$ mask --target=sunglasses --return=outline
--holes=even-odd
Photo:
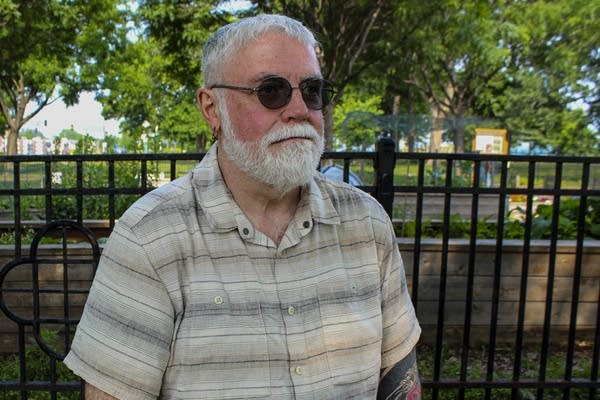
[[[235,86],[223,84],[212,85],[209,89],[218,88],[222,88],[243,91],[250,93],[256,93],[261,104],[268,109],[278,109],[287,105],[291,100],[293,89],[298,88],[307,107],[312,110],[320,110],[326,107],[331,101],[335,92],[333,85],[329,81],[319,78],[311,78],[301,81],[297,87],[292,87],[290,83],[287,79],[280,77],[272,77],[262,81],[259,86],[254,88]]]

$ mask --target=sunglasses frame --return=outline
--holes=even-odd
[[[261,104],[266,108],[275,110],[286,106],[291,100],[293,89],[299,89],[303,100],[307,107],[312,110],[322,110],[330,104],[335,94],[335,90],[332,83],[326,79],[318,78],[308,78],[301,81],[298,86],[294,87],[286,78],[280,77],[270,77],[265,79],[256,87],[245,87],[226,84],[215,84],[209,87],[209,89],[221,88],[242,91],[252,94],[256,94]],[[261,90],[265,90],[265,84],[270,81],[283,82],[288,91],[284,104],[272,106],[268,104],[265,104],[264,99],[261,95]],[[321,106],[317,108],[313,106],[306,101],[304,90],[309,82],[314,82],[316,81],[321,84]],[[329,95],[324,96],[325,93],[329,93]]]

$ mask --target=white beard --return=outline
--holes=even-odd
[[[232,125],[223,101],[219,103],[224,105],[219,107],[222,119],[221,124],[221,135],[219,144],[229,158],[239,169],[250,177],[271,187],[283,195],[293,189],[308,184],[315,173],[324,149],[324,139],[310,123],[286,125],[270,130],[257,142],[244,142],[238,139]],[[291,137],[296,138],[301,137],[309,140],[296,140],[278,145],[279,149],[275,150],[268,148],[272,144]]]

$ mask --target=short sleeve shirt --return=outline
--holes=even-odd
[[[333,182],[319,174],[304,188],[294,217],[278,246],[253,226],[239,208],[220,175],[215,145],[192,172],[151,192],[135,203],[119,220],[105,246],[85,309],[65,364],[86,381],[113,396],[124,399],[375,399],[381,369],[394,365],[412,350],[421,334],[407,288],[403,266],[389,218],[377,201],[362,191],[345,184]]]

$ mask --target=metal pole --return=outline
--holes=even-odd
[[[394,198],[394,183],[395,151],[395,142],[389,135],[383,134],[378,137],[376,144],[376,158],[375,162],[376,178],[376,190],[375,197],[382,205],[389,216],[392,217],[393,204]]]

